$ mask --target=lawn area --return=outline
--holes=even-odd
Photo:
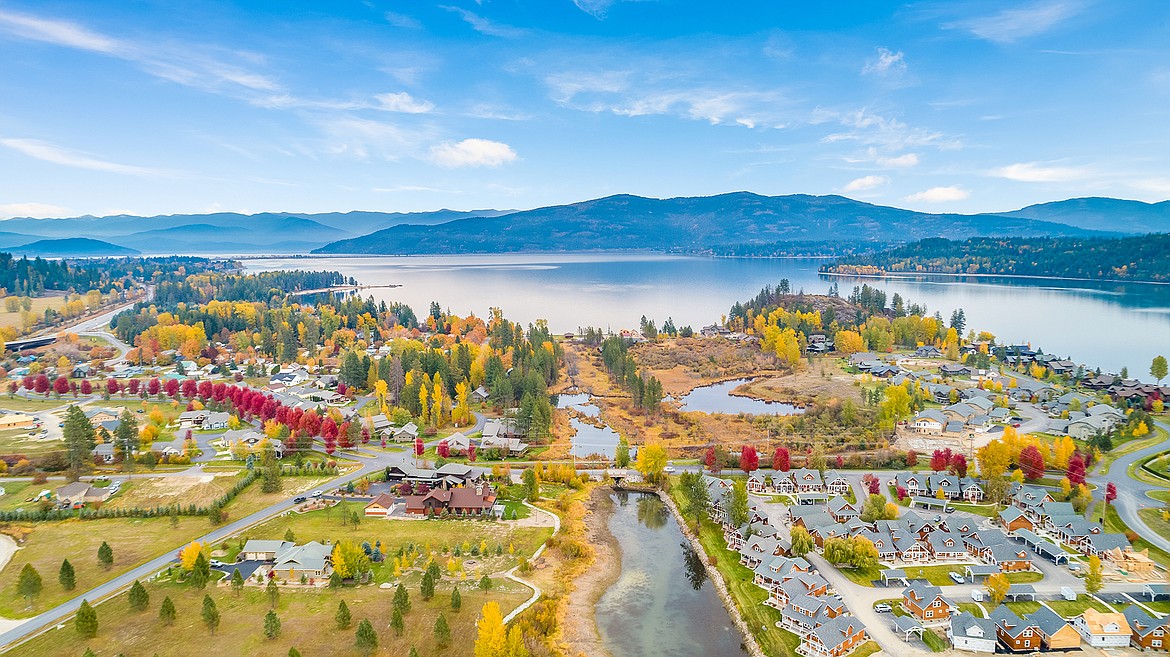
[[[531,595],[529,589],[510,583],[487,592],[461,585],[462,610],[453,612],[449,607],[451,584],[445,581],[438,583],[434,599],[423,602],[416,587],[410,588],[411,610],[405,615],[405,635],[396,638],[389,625],[394,591],[371,587],[306,591],[282,590],[276,611],[282,623],[281,636],[269,641],[263,633],[263,619],[270,607],[264,591],[250,587],[237,598],[227,589],[211,587],[204,591],[165,582],[147,584],[150,601],[147,611],[130,611],[126,593],[98,607],[99,629],[96,638],[84,642],[76,633],[70,620],[63,629],[49,632],[8,653],[14,657],[55,657],[61,655],[81,655],[88,647],[100,656],[120,654],[168,657],[187,657],[195,650],[203,654],[285,657],[293,646],[306,655],[355,657],[361,653],[354,648],[355,630],[361,619],[370,619],[378,636],[378,655],[406,655],[413,645],[421,654],[472,657],[476,620],[485,601],[496,600],[505,614]],[[202,598],[208,592],[216,602],[222,622],[213,636],[201,620]],[[450,646],[441,652],[433,640],[433,625],[440,612],[446,616],[453,639]],[[178,612],[174,626],[164,628],[158,619],[158,610],[164,596],[170,596]],[[345,600],[353,618],[350,628],[337,629],[333,619],[340,600]]]
[[[766,654],[775,657],[793,657],[799,644],[799,637],[774,625],[782,617],[779,610],[761,603],[767,599],[767,592],[753,583],[753,572],[738,563],[739,555],[727,549],[720,528],[705,518],[700,529],[700,541],[708,557],[715,559],[717,567],[727,584],[729,591],[748,626],[752,628],[755,637]]]
[[[994,517],[998,514],[1002,507],[999,505],[982,505],[963,503],[951,503],[951,506],[957,510],[966,512],[986,517]]]
[[[961,611],[972,615],[977,618],[985,618],[983,609],[977,604],[973,602],[963,602],[958,604]]]
[[[867,657],[880,651],[881,647],[876,641],[870,640],[856,649],[851,655],[851,657]]]
[[[923,633],[923,641],[928,648],[937,653],[943,652],[949,649],[949,642],[938,633],[942,630],[926,629]]]
[[[874,581],[880,579],[880,574],[883,569],[880,565],[866,569],[842,567],[837,568],[839,572],[853,582],[863,586],[872,587]]]
[[[1086,595],[1079,595],[1077,600],[1073,601],[1059,600],[1052,600],[1047,603],[1052,609],[1065,618],[1069,618],[1079,615],[1089,608],[1106,613],[1111,612],[1108,607],[1096,599]]]
[[[1144,606],[1157,612],[1165,614],[1170,614],[1170,600],[1160,600],[1152,602],[1142,599],[1141,596],[1137,596],[1141,601]]]
[[[27,617],[46,610],[143,562],[175,550],[184,542],[207,532],[211,528],[206,517],[181,517],[177,526],[172,528],[169,518],[129,518],[90,520],[73,520],[39,523],[3,523],[0,528],[3,533],[25,537],[21,547],[0,574],[0,617]],[[31,563],[44,580],[44,589],[32,609],[28,609],[24,601],[17,593],[16,586],[19,573],[26,563]],[[63,558],[68,558],[75,569],[77,586],[76,591],[66,591],[57,583],[57,575]],[[97,562],[97,551],[103,540],[110,544],[114,557],[114,564],[108,571]]]
[[[25,500],[44,489],[52,489],[52,485],[48,484],[35,485],[27,481],[8,481],[0,480],[0,486],[5,490],[5,494],[0,497],[0,511],[11,511],[23,508],[34,509],[37,505]],[[35,490],[28,490],[35,487]]]
[[[288,530],[292,531],[298,542],[351,540],[357,543],[368,542],[372,545],[381,540],[383,553],[393,555],[401,547],[412,545],[425,553],[427,546],[439,556],[447,546],[451,550],[464,544],[477,545],[484,540],[487,544],[491,555],[487,557],[465,557],[471,575],[471,567],[490,573],[508,569],[517,564],[519,559],[530,557],[540,544],[552,534],[552,527],[529,527],[517,526],[510,522],[492,522],[476,520],[413,520],[365,518],[356,529],[352,524],[342,525],[341,518],[345,512],[360,511],[361,507],[354,503],[346,503],[335,508],[273,518],[247,531],[241,539],[282,539]],[[380,582],[391,579],[390,569],[375,566],[375,579]],[[494,550],[496,545],[503,546],[503,555],[495,556]],[[509,545],[514,547],[514,556],[508,552]]]
[[[19,397],[12,397],[5,395],[0,397],[0,410],[18,411],[25,412],[36,412],[49,410],[66,405],[71,401],[71,397],[60,399],[54,399],[51,394],[48,398],[30,400]]]
[[[1170,490],[1160,489],[1147,492],[1147,496],[1155,500],[1168,504],[1170,504]]]
[[[43,319],[45,311],[50,308],[57,312],[64,308],[64,294],[57,292],[48,292],[43,296],[31,298],[30,313],[39,319]],[[0,326],[22,328],[22,309],[9,313],[6,308],[0,305]]]
[[[1143,509],[1138,511],[1140,516],[1154,531],[1165,537],[1170,537],[1170,525],[1162,520],[1160,510],[1154,509]],[[1145,540],[1140,537],[1132,543],[1135,550],[1149,549],[1149,557],[1164,566],[1170,566],[1170,554]],[[1119,516],[1115,506],[1108,506],[1104,525],[1106,532],[1123,533],[1129,530]],[[1096,506],[1089,515],[1090,520],[1100,515]]]
[[[961,577],[964,572],[964,565],[942,565],[915,567],[908,567],[904,568],[908,579],[925,579],[934,585],[942,586],[957,584],[947,574],[951,572],[957,572]]]
[[[1009,572],[1004,575],[1010,583],[1033,583],[1038,582],[1044,579],[1044,576],[1042,572],[1030,571],[1020,571],[1016,572]]]
[[[1024,616],[1023,615],[1032,613],[1038,610],[1041,606],[1040,602],[1026,601],[1012,602],[1005,602],[1004,604],[1018,615]]]
[[[64,447],[63,441],[50,439],[43,440],[38,438],[29,436],[30,431],[39,431],[39,429],[25,428],[0,431],[0,453],[7,454],[22,454],[32,456],[41,455],[53,452],[64,452]]]
[[[1158,427],[1154,427],[1155,431],[1150,437],[1139,440],[1132,440],[1128,441],[1122,445],[1115,445],[1114,449],[1103,453],[1099,468],[1102,475],[1108,474],[1113,462],[1118,458],[1163,441],[1167,438],[1165,431]]]

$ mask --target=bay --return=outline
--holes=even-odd
[[[486,316],[490,307],[501,307],[509,318],[528,324],[541,317],[558,333],[590,325],[606,329],[636,328],[643,314],[661,324],[667,317],[695,328],[720,321],[734,302],[751,298],[764,286],[788,278],[793,289],[823,295],[835,281],[845,297],[854,286],[866,283],[937,310],[948,320],[953,309],[964,308],[969,328],[991,331],[1002,342],[1029,342],[1033,346],[1114,373],[1127,366],[1131,375],[1146,378],[1152,356],[1170,351],[1170,285],[991,277],[939,277],[868,279],[825,276],[817,271],[823,260],[814,258],[745,259],[639,254],[590,253],[586,254],[534,254],[342,257],[279,257],[242,260],[247,271],[300,269],[335,270],[370,285],[401,285],[362,291],[380,300],[406,302],[423,315],[433,300],[457,314]]]

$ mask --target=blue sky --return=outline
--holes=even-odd
[[[1073,196],[1105,195],[1154,201],[1170,197],[1170,4],[1163,1],[1049,0],[1010,2],[689,2],[681,0],[516,0],[216,2],[0,0],[0,217],[133,213],[469,209],[534,207],[620,193],[666,197],[748,190],[764,194],[843,194],[876,203],[933,211],[994,211]]]

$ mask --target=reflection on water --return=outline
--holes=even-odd
[[[617,581],[603,594],[596,607],[597,627],[606,648],[616,657],[737,657],[744,654],[739,634],[734,628],[713,587],[704,585],[705,575],[692,572],[703,568],[698,556],[678,548],[685,540],[675,520],[656,495],[618,493],[613,496],[617,502],[608,526],[621,546],[621,573]],[[636,499],[633,504],[625,503],[631,495]]]
[[[692,587],[696,591],[700,591],[707,578],[707,573],[701,557],[696,550],[694,550],[690,543],[684,541],[680,544],[683,554],[686,576]]]
[[[743,413],[757,415],[771,414],[776,415],[792,415],[801,413],[802,409],[787,403],[773,402],[732,395],[729,392],[752,379],[738,379],[697,387],[681,398],[683,411],[701,411],[709,413],[732,414]]]
[[[433,300],[457,314],[487,316],[489,307],[501,307],[509,318],[526,324],[544,317],[556,333],[590,325],[607,329],[636,328],[642,314],[660,323],[671,316],[677,326],[699,327],[719,321],[735,301],[749,300],[764,286],[788,279],[793,289],[822,294],[836,281],[843,294],[864,282],[924,305],[948,318],[953,309],[964,308],[969,328],[987,330],[1007,342],[1029,341],[1048,353],[1066,356],[1115,373],[1123,366],[1144,375],[1152,358],[1170,341],[1170,285],[1131,284],[1032,279],[923,277],[882,280],[823,276],[818,271],[821,259],[745,259],[613,254],[517,254],[386,257],[265,258],[242,261],[246,270],[309,269],[336,270],[367,285],[399,284],[399,288],[362,290],[377,300],[405,302],[421,316]]]

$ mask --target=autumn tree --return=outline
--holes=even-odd
[[[773,455],[772,464],[773,469],[780,472],[788,472],[790,468],[790,453],[788,448],[784,446],[777,447]]]
[[[1084,459],[1080,453],[1075,453],[1070,457],[1068,467],[1066,471],[1066,476],[1074,487],[1085,483],[1086,477],[1086,467]]]
[[[950,459],[949,450],[944,450],[938,449],[933,452],[930,462],[931,469],[935,472],[941,472],[947,469]]]
[[[986,578],[985,585],[988,592],[992,607],[998,606],[1005,598],[1011,586],[1010,582],[1005,574],[1001,573],[994,573]]]
[[[1030,481],[1035,481],[1043,476],[1045,467],[1043,456],[1035,445],[1029,445],[1021,451],[1019,464],[1025,478]]]
[[[749,475],[759,467],[759,458],[755,447],[745,445],[741,448],[741,452],[739,461],[740,469]]]
[[[716,447],[712,446],[706,450],[704,458],[704,464],[708,471],[714,474],[718,474],[720,471],[722,466],[720,458]]]
[[[659,442],[644,444],[637,452],[636,468],[646,481],[656,484],[662,480],[664,471],[667,464],[667,454],[665,448]]]
[[[498,602],[490,601],[482,607],[480,618],[477,622],[477,637],[474,644],[474,657],[507,657],[506,647],[507,643],[507,634]]]
[[[791,535],[791,553],[798,556],[803,556],[812,551],[815,546],[814,540],[806,529],[799,525],[792,528]]]

